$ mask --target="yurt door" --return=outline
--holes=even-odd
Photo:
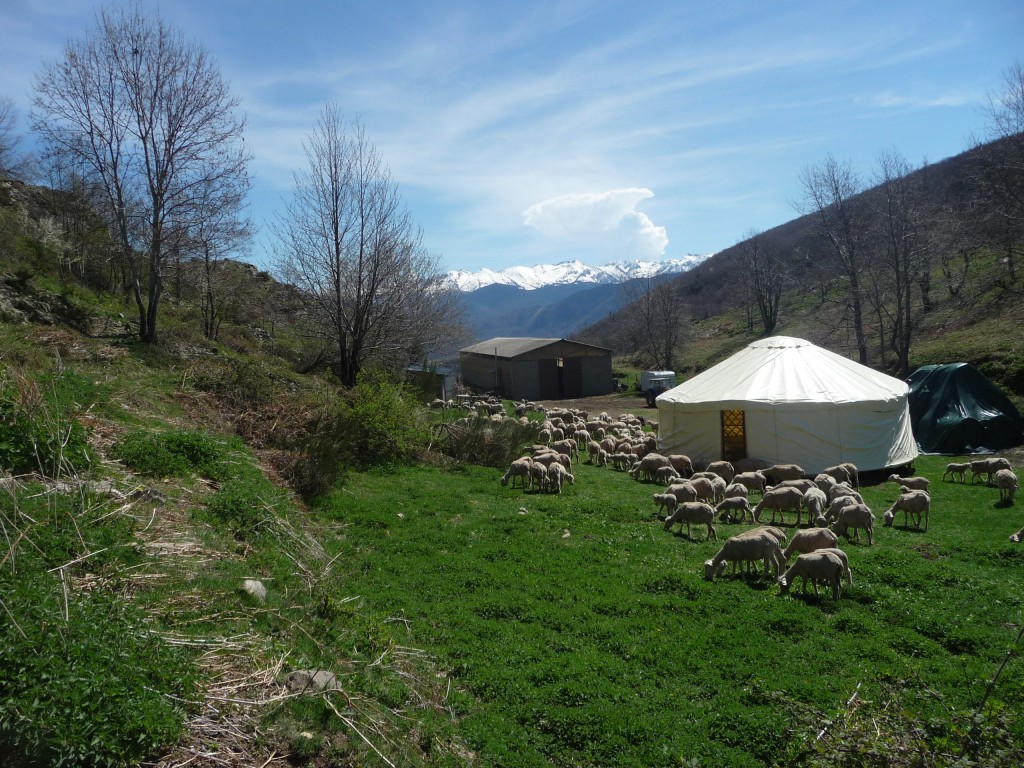
[[[745,415],[743,410],[722,410],[721,415],[722,459],[729,461],[735,461],[747,457],[747,452],[745,432]]]

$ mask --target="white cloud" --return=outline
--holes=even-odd
[[[669,241],[664,227],[656,226],[646,214],[636,210],[638,204],[655,195],[651,190],[644,188],[628,188],[598,193],[576,193],[549,199],[530,206],[523,214],[525,224],[548,236],[579,245],[592,247],[621,258],[647,259],[661,257]]]

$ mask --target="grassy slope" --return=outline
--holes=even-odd
[[[463,700],[466,734],[485,765],[669,765],[691,760],[718,765],[789,765],[811,760],[815,735],[855,692],[870,702],[898,691],[892,704],[930,731],[931,744],[957,753],[963,725],[1021,625],[1024,551],[1006,540],[1020,522],[1013,510],[995,507],[995,490],[939,482],[945,459],[923,458],[917,468],[934,479],[934,508],[928,533],[879,528],[875,546],[848,544],[855,583],[837,604],[828,597],[779,596],[778,588],[727,578],[713,584],[702,581],[702,562],[717,550],[717,543],[663,532],[653,516],[652,488],[622,474],[585,465],[576,468],[577,483],[557,497],[499,488],[496,471],[474,468],[450,475],[419,468],[357,476],[319,507],[323,519],[345,523],[345,536],[327,545],[347,562],[343,589],[406,623],[409,641],[434,653],[478,703]],[[1020,712],[1024,670],[1019,663],[1009,665],[990,703],[994,711]],[[896,493],[891,483],[864,490],[878,517]],[[1014,714],[1011,727],[1015,741],[1024,735],[1024,724]],[[719,524],[722,539],[740,528]],[[827,740],[818,747],[826,753],[837,745]]]

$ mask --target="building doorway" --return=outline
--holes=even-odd
[[[747,454],[745,431],[745,413],[741,410],[722,410],[721,415],[722,458],[730,462],[746,458]]]

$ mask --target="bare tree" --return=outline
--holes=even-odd
[[[241,143],[244,121],[237,113],[238,103],[207,53],[157,17],[146,17],[136,5],[127,9],[98,11],[95,28],[83,38],[67,42],[61,59],[45,65],[36,79],[32,126],[54,153],[71,157],[74,166],[102,188],[111,228],[129,266],[130,288],[138,309],[141,339],[156,342],[158,309],[163,288],[163,268],[169,252],[171,233],[190,229],[197,217],[209,214],[202,204],[205,189],[245,182],[249,155]]]
[[[675,287],[671,278],[648,278],[627,282],[623,288],[628,302],[625,313],[625,341],[628,348],[639,352],[654,369],[673,370],[683,342],[689,319],[689,309],[682,294]]]
[[[789,282],[789,273],[776,244],[763,233],[756,231],[749,231],[740,246],[737,266],[751,313],[755,308],[765,335],[770,334],[777,326],[782,295]]]
[[[18,112],[13,100],[8,97],[0,97],[0,176],[23,178],[31,172],[31,164],[29,158],[18,150],[22,138],[17,129],[18,119]]]
[[[826,243],[845,280],[847,304],[853,327],[859,362],[864,365],[869,360],[863,313],[864,294],[861,283],[866,261],[864,246],[869,222],[862,194],[864,187],[859,176],[848,163],[840,163],[830,156],[819,165],[806,168],[801,175],[803,198],[799,206],[801,212],[813,216],[818,234]]]
[[[278,269],[283,279],[301,289],[318,321],[318,330],[331,349],[334,368],[345,386],[354,386],[359,371],[371,361],[389,368],[420,360],[442,345],[457,323],[454,289],[447,287],[436,258],[423,248],[421,232],[400,199],[399,189],[359,121],[346,121],[336,104],[326,105],[304,146],[309,168],[295,173],[293,193],[275,227]]]

